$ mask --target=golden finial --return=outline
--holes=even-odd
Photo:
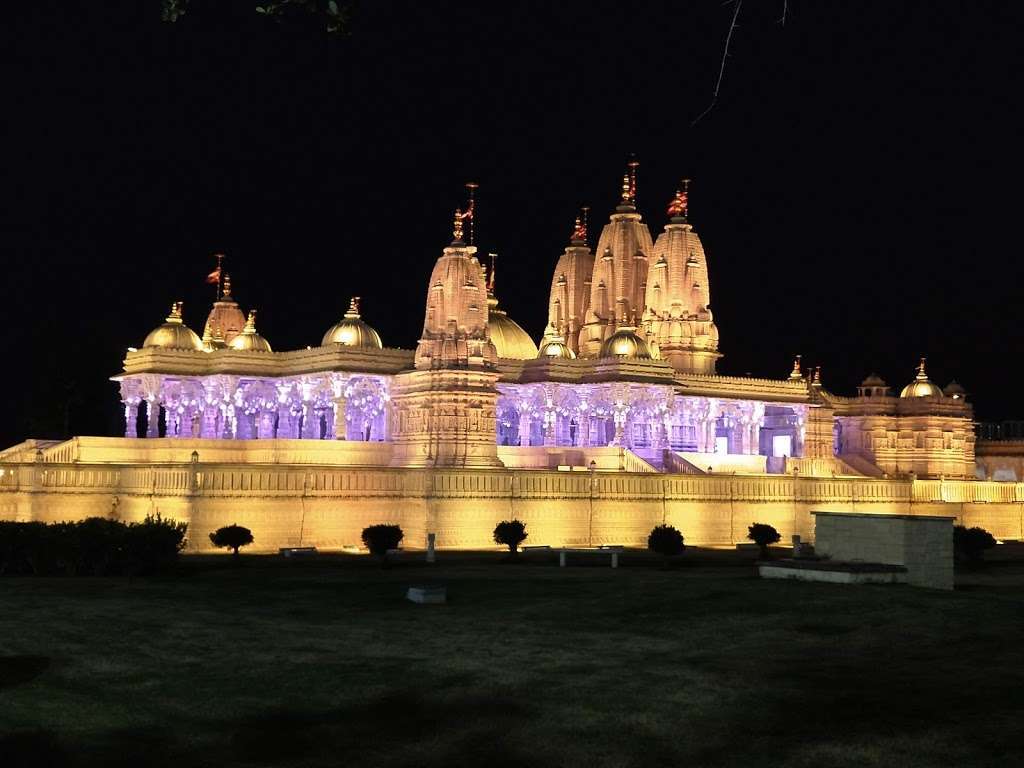
[[[804,378],[801,366],[801,355],[796,355],[794,359],[792,372],[789,376],[789,380],[801,380]]]
[[[821,380],[821,366],[816,366],[814,370],[813,378],[812,382],[812,386],[819,387],[819,389],[822,385]]]
[[[916,380],[924,381],[928,379],[925,366],[926,364],[926,358],[921,356],[917,372]]]
[[[622,182],[621,199],[622,204],[627,204],[631,202],[631,191],[630,176],[628,172],[623,174]]]
[[[498,253],[490,253],[488,254],[490,261],[490,268],[487,283],[487,290],[490,295],[494,294],[496,274],[496,260],[498,257]]]
[[[582,243],[586,241],[586,233],[585,228],[582,222],[581,216],[576,216],[573,231],[570,238],[570,243]]]
[[[680,218],[686,221],[688,210],[688,191],[689,179],[682,179],[680,188],[676,192],[674,197],[668,206],[667,211],[668,216],[673,219]]]
[[[245,325],[242,332],[246,334],[256,334],[256,329],[255,323],[256,317],[256,309],[251,309],[248,313]]]
[[[586,245],[588,238],[588,228],[589,214],[590,206],[583,206],[581,209],[582,216],[583,234],[583,241]]]
[[[346,319],[360,319],[360,305],[361,297],[357,296],[353,296],[350,300],[350,304],[345,316]]]
[[[463,231],[463,226],[462,224],[463,216],[461,208],[456,208],[454,216],[453,229],[453,243],[462,243]]]
[[[637,191],[637,174],[636,170],[640,163],[634,157],[628,162],[629,188],[629,201],[635,204]]]
[[[219,299],[221,294],[222,274],[222,264],[224,256],[223,254],[218,253],[213,255],[217,261],[217,265],[215,269],[206,276],[206,284],[212,284],[216,286],[216,291],[215,293],[216,299]]]
[[[479,188],[479,183],[471,182],[464,184],[468,191],[468,203],[467,210],[469,226],[468,241],[471,246],[475,244],[474,220],[475,200],[475,190]]]
[[[231,298],[231,279],[229,274],[225,273],[224,275],[223,284],[222,298],[229,299]]]

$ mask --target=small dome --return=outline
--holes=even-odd
[[[863,380],[860,386],[865,387],[886,387],[887,385],[885,381],[881,377],[874,373],[872,373]]]
[[[244,351],[271,352],[272,348],[268,341],[256,331],[255,322],[256,310],[251,310],[241,333],[235,336],[228,345],[229,349]]]
[[[638,335],[633,327],[621,326],[618,330],[602,343],[599,357],[604,358],[616,357],[620,358],[651,359],[653,356],[647,342]]]
[[[572,349],[565,343],[564,337],[558,334],[553,326],[549,323],[547,327],[538,352],[536,358],[575,359],[576,356]]]
[[[491,266],[487,279],[488,322],[487,327],[488,335],[495,348],[499,358],[527,360],[536,358],[538,354],[537,346],[527,332],[498,307],[498,300],[494,292],[495,280],[495,264],[496,254],[491,254]]]
[[[498,357],[516,359],[535,359],[538,354],[538,348],[528,333],[502,311],[493,306],[488,313],[488,334],[496,349]]]
[[[182,316],[182,302],[179,301],[172,305],[171,312],[165,322],[149,333],[143,343],[143,348],[157,348],[195,350],[200,351],[204,348],[200,337],[183,323]]]
[[[359,307],[360,297],[356,296],[351,299],[349,308],[341,321],[331,327],[325,334],[322,340],[322,346],[328,346],[332,344],[338,344],[346,346],[381,349],[383,346],[379,333],[361,319]]]
[[[952,380],[943,390],[945,395],[955,400],[964,400],[967,394],[963,387],[955,380]]]
[[[232,297],[230,276],[225,274],[221,295],[214,303],[204,326],[203,338],[207,343],[208,348],[223,348],[231,343],[235,336],[241,333],[246,321],[245,316],[237,303]]]
[[[925,371],[925,358],[921,358],[917,375],[914,380],[901,391],[900,398],[928,397],[938,397],[940,398],[944,396],[942,389],[929,380]]]

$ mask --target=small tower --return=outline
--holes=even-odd
[[[587,216],[589,208],[583,208],[580,215],[576,217],[568,245],[555,266],[550,289],[548,323],[563,340],[574,356],[578,353],[579,332],[584,322],[591,298],[591,280],[594,270],[595,256],[588,247]]]
[[[488,335],[489,310],[486,274],[476,255],[476,246],[465,243],[465,224],[472,221],[475,205],[472,197],[465,209],[456,209],[453,224],[453,240],[435,264],[428,283],[424,325],[415,356],[415,370],[398,374],[392,382],[390,428],[393,449],[391,465],[407,467],[502,467],[497,457],[496,419],[498,374],[494,369],[497,353]]]
[[[591,279],[591,294],[578,342],[578,352],[581,357],[594,358],[599,356],[603,342],[611,336],[619,326],[639,326],[644,308],[648,277],[648,259],[653,249],[653,242],[647,225],[643,223],[636,206],[638,161],[634,159],[628,163],[622,182],[621,200],[600,234],[595,252],[602,255],[595,261]]]
[[[721,356],[718,350],[719,334],[711,313],[709,283],[705,253],[700,239],[688,221],[688,179],[684,179],[667,207],[669,221],[653,246],[652,263],[648,271],[644,304],[645,308],[641,326],[648,339],[656,343],[662,357],[679,372],[709,374],[714,373],[717,361]]]

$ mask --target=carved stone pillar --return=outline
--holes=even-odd
[[[205,403],[202,413],[202,418],[201,437],[206,438],[215,438],[218,434],[218,428],[219,408],[214,403]]]
[[[259,410],[256,415],[257,421],[257,437],[260,439],[269,439],[274,437],[274,411],[264,407]]]
[[[222,430],[221,437],[225,439],[234,439],[237,434],[237,423],[234,405],[229,404],[221,406],[221,417]]]
[[[125,409],[125,438],[135,438],[138,436],[137,431],[137,424],[139,405],[139,401],[135,400],[129,400],[124,403]]]
[[[335,440],[347,440],[347,400],[342,394],[333,398],[334,409],[333,418],[333,435]]]
[[[554,446],[556,443],[556,436],[557,414],[555,410],[549,408],[544,411],[543,416],[543,444],[546,446]]]
[[[590,447],[590,440],[591,418],[588,411],[580,415],[579,420],[579,424],[580,434],[578,440],[579,445],[583,447]]]
[[[147,425],[146,434],[147,438],[152,438],[159,437],[159,413],[160,407],[158,402],[154,399],[147,399]]]
[[[519,415],[519,445],[523,447],[530,445],[531,423],[531,415],[529,411],[522,409]]]
[[[628,407],[622,406],[616,406],[613,413],[613,419],[615,431],[610,446],[623,447],[625,439],[625,429],[628,412]]]

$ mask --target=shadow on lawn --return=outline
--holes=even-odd
[[[271,712],[231,725],[230,748],[235,759],[266,764],[276,764],[298,760],[329,761],[331,757],[343,754],[361,754],[364,761],[388,760],[417,745],[432,744],[431,752],[408,762],[423,765],[477,764],[521,766],[530,764],[507,740],[509,732],[531,716],[522,703],[510,697],[474,694],[429,698],[412,691],[398,691],[361,704],[321,713]]]
[[[32,681],[50,667],[50,658],[45,656],[23,655],[13,655],[11,656],[0,656],[0,690],[17,686]]]
[[[3,768],[114,768],[122,766],[175,766],[256,764],[261,765],[336,765],[343,756],[359,757],[356,764],[436,766],[480,765],[525,768],[538,764],[535,759],[514,744],[514,732],[534,715],[518,700],[510,696],[480,693],[426,697],[414,691],[399,691],[357,704],[323,712],[307,712],[291,709],[268,711],[252,718],[208,724],[197,735],[184,722],[180,728],[145,728],[107,732],[89,745],[77,744],[73,750],[52,731],[25,731],[0,737],[0,752]],[[201,737],[203,744],[181,738],[185,734]]]

